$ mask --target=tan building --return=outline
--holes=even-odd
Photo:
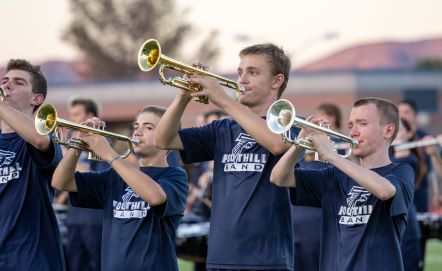
[[[334,102],[343,110],[344,121],[348,116],[349,110],[353,102],[360,97],[373,96],[386,98],[398,102],[404,99],[415,100],[421,111],[427,111],[431,125],[428,129],[432,133],[442,133],[442,111],[441,107],[442,101],[442,71],[434,72],[410,71],[366,71],[362,72],[328,72],[306,73],[293,73],[290,78],[288,86],[282,97],[291,101],[294,105],[298,115],[305,116],[310,115],[321,102]],[[150,104],[162,105],[168,107],[179,89],[170,86],[166,86],[156,81],[110,82],[54,87],[52,86],[46,102],[55,105],[61,118],[67,118],[67,107],[70,99],[75,96],[93,98],[101,104],[102,112],[102,117],[108,124],[109,129],[121,133],[129,133],[129,128],[134,117],[143,106]],[[207,111],[216,108],[212,105],[208,105],[192,102],[185,113],[183,120],[183,127],[192,126],[195,117],[198,113]],[[236,76],[227,76],[232,79]]]

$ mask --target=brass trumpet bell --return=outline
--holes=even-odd
[[[41,135],[47,135],[53,131],[54,131],[54,138],[56,143],[66,146],[68,148],[73,148],[90,152],[89,158],[95,160],[100,160],[90,149],[88,145],[80,139],[76,138],[63,138],[61,128],[65,128],[83,132],[90,132],[101,135],[110,139],[120,140],[126,142],[128,146],[127,151],[120,156],[125,159],[133,150],[133,144],[137,144],[138,142],[129,138],[129,137],[95,128],[58,118],[56,109],[53,105],[47,104],[42,106],[37,110],[34,122],[36,131]]]
[[[145,72],[151,71],[159,64],[161,64],[159,71],[159,78],[162,83],[183,89],[193,92],[197,92],[202,90],[202,86],[191,82],[186,79],[190,74],[199,74],[216,78],[222,86],[230,88],[235,90],[235,95],[234,100],[238,99],[240,94],[244,92],[244,89],[236,82],[199,68],[188,65],[166,56],[162,54],[160,43],[154,39],[150,39],[145,41],[139,50],[138,57],[138,65],[141,70]],[[183,77],[177,77],[166,79],[164,75],[164,69],[167,69],[173,70],[183,74]],[[202,96],[194,98],[196,101],[207,104],[209,98]]]
[[[349,144],[349,150],[341,157],[348,158],[351,154],[352,150],[358,143],[356,140],[327,128],[316,125],[300,118],[296,117],[296,112],[294,107],[290,101],[283,99],[281,99],[274,102],[268,109],[266,120],[268,128],[274,133],[281,134],[284,141],[304,148],[310,150],[315,151],[311,141],[307,138],[297,138],[291,139],[290,131],[291,127],[306,128],[324,132],[330,137],[338,139]]]

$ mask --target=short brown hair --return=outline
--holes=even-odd
[[[160,106],[152,105],[148,105],[144,107],[140,110],[139,115],[143,113],[152,113],[156,115],[161,118],[164,114],[166,112],[167,108]]]
[[[8,72],[12,70],[22,70],[30,73],[31,76],[32,92],[42,94],[46,99],[47,91],[47,81],[40,68],[40,66],[36,66],[25,60],[21,59],[12,59],[8,61],[6,68],[6,72]]]
[[[31,63],[25,60],[21,59],[10,59],[7,64],[5,69],[6,73],[12,70],[20,70],[28,72],[31,76],[31,80],[32,90],[33,93],[42,94],[45,100],[47,93],[47,81],[39,66],[32,65]],[[40,105],[35,106],[33,111],[35,112]]]
[[[99,117],[99,110],[98,105],[94,100],[86,98],[75,98],[70,101],[70,107],[73,107],[77,105],[83,105],[86,113],[90,113],[95,117]]]
[[[399,128],[399,121],[400,121],[398,108],[392,101],[385,99],[373,97],[365,97],[367,98],[362,98],[358,100],[354,103],[353,107],[358,107],[364,105],[372,104],[376,105],[379,115],[381,125],[392,124],[395,126],[395,129],[392,137],[390,141],[391,143],[396,138]]]
[[[341,111],[337,105],[330,103],[323,103],[318,106],[317,110],[325,111],[324,112],[326,115],[335,117],[335,125],[337,129],[340,129],[341,127],[341,122],[342,116]]]

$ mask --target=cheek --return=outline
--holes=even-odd
[[[150,131],[146,133],[144,137],[145,137],[146,142],[153,143],[154,137],[154,131]]]

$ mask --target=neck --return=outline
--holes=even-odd
[[[247,106],[252,112],[261,117],[265,117],[269,108],[274,101],[269,101],[271,102],[268,102],[253,106],[252,107],[248,106]]]
[[[387,165],[391,163],[391,161],[387,150],[381,150],[383,151],[378,151],[374,153],[363,158],[360,158],[360,164],[363,168],[367,168],[369,169],[382,167]]]
[[[139,161],[139,165],[142,167],[168,167],[168,162],[167,164],[166,156],[163,151],[153,156],[149,156],[141,157]]]
[[[12,133],[16,131],[12,129],[6,122],[2,121],[1,128],[1,133]]]

